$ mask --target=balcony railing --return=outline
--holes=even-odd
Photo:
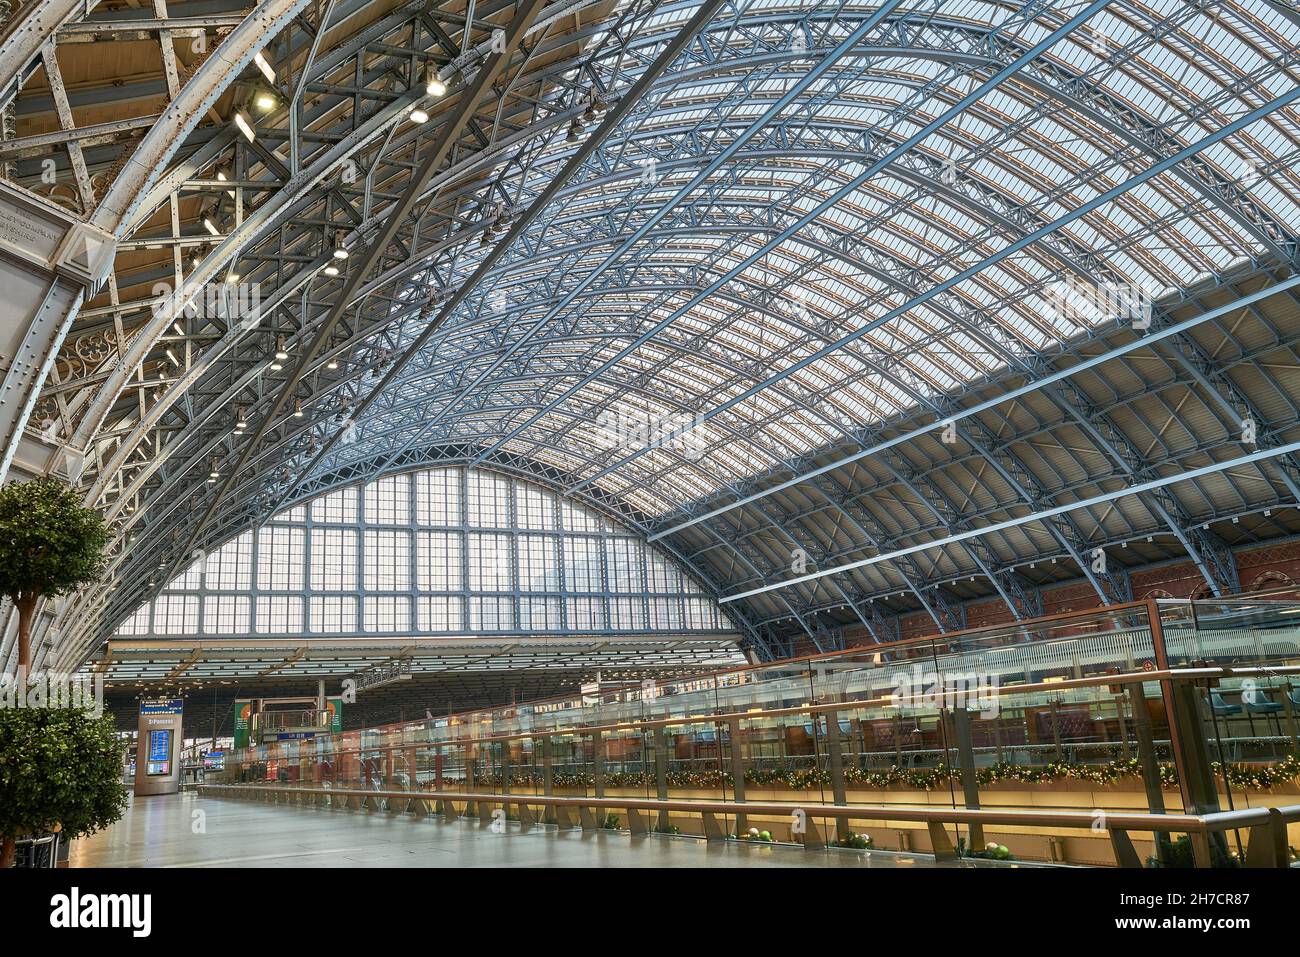
[[[1212,813],[1232,804],[1234,793],[1287,786],[1299,770],[1300,604],[1235,601],[1159,604],[1152,601],[737,669],[694,678],[605,689],[592,700],[561,699],[294,741],[273,742],[232,755],[220,779],[226,783],[275,781],[367,790],[448,791],[585,795],[638,794],[663,800],[682,793],[743,802],[747,795],[794,805],[863,803],[863,792],[892,791],[899,800],[932,804],[940,795],[954,806],[979,809],[982,791],[998,786],[1000,804],[1011,789],[1044,786],[1079,792],[1080,811],[1091,807],[1091,787],[1123,791],[1147,813]]]

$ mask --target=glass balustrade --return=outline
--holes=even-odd
[[[719,672],[603,689],[594,693],[249,748],[232,756],[212,779],[358,790],[503,794],[686,796],[791,803],[968,802],[964,783],[1000,792],[994,803],[1013,805],[1044,786],[1060,790],[1056,806],[1093,807],[1092,788],[1114,787],[1128,794],[1128,810],[1174,810],[1187,792],[1170,722],[1179,688],[1188,688],[1196,726],[1184,732],[1201,737],[1221,796],[1249,789],[1251,767],[1275,777],[1296,763],[1300,676],[1300,603],[1235,599],[1200,602],[1147,602]],[[1199,677],[1196,667],[1231,668],[1232,674]],[[1162,680],[1161,664],[1181,671]]]

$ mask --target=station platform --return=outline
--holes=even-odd
[[[769,868],[821,866],[839,868],[1007,867],[996,862],[970,861],[937,865],[930,856],[883,851],[864,852],[839,849],[811,852],[793,846],[707,842],[699,838],[662,835],[634,837],[622,832],[583,832],[538,828],[522,834],[512,827],[498,834],[474,821],[415,820],[320,809],[277,806],[204,798],[189,791],[174,795],[134,798],[124,817],[108,829],[74,843],[69,855],[69,867],[503,867],[752,867]]]

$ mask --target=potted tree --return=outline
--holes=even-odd
[[[0,592],[11,600],[19,615],[18,640],[18,668],[31,668],[30,632],[40,598],[62,595],[98,578],[103,566],[103,551],[110,533],[98,512],[82,506],[76,493],[68,485],[53,479],[42,478],[23,483],[12,483],[0,489]]]
[[[10,866],[14,853],[14,839],[21,833],[62,828],[69,838],[94,830],[119,817],[125,804],[125,789],[120,780],[120,751],[111,718],[94,717],[80,709],[29,708],[21,701],[16,707],[0,709],[0,866]],[[59,481],[44,478],[0,487],[0,593],[11,600],[18,614],[18,672],[31,670],[31,630],[40,599],[69,593],[100,576],[109,531],[98,512],[82,506],[75,491]]]
[[[94,832],[120,818],[127,804],[127,791],[122,778],[123,745],[110,714],[97,717],[80,708],[0,708],[0,835],[3,839],[0,869],[12,866],[18,836],[59,831],[65,841]]]

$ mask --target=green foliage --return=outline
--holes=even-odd
[[[857,849],[871,849],[874,845],[874,840],[869,834],[860,834],[850,833],[837,839],[836,846]]]
[[[1143,773],[1137,758],[1096,764],[1052,762],[1041,765],[1021,765],[1002,763],[977,769],[975,777],[981,787],[999,783],[1024,784],[1049,784],[1061,781],[1076,781],[1099,786],[1124,785]],[[852,787],[877,789],[896,788],[934,790],[961,783],[961,771],[941,764],[933,768],[891,768],[870,771],[850,764],[844,770],[845,781]],[[1300,757],[1293,754],[1272,764],[1229,764],[1225,772],[1232,786],[1258,790],[1300,779]],[[813,790],[831,785],[828,771],[808,767],[746,768],[744,779],[750,786]],[[665,780],[671,788],[712,789],[732,786],[732,773],[714,768],[692,770],[669,770]],[[605,775],[606,788],[654,788],[656,779],[652,772],[612,772]],[[586,772],[554,774],[553,781],[556,788],[590,789],[595,786],[594,776]],[[1175,790],[1179,781],[1173,764],[1158,764],[1162,787]],[[510,782],[520,786],[542,787],[542,774],[524,772],[513,775]],[[500,778],[490,775],[480,779],[483,784],[496,786]],[[1212,765],[1216,778],[1224,771],[1217,762]]]
[[[983,850],[973,850],[968,847],[964,836],[957,839],[956,852],[959,857],[1004,861],[1014,861],[1015,857],[1006,846],[990,841]]]
[[[604,818],[601,824],[601,828],[615,830],[619,829],[620,820],[619,816],[611,813],[609,813]]]
[[[103,550],[109,539],[109,531],[98,512],[82,506],[76,493],[64,483],[51,479],[38,479],[23,483],[11,483],[0,489],[0,593],[13,599],[61,595],[96,579],[102,571]]]
[[[1168,834],[1158,834],[1156,842],[1158,855],[1147,858],[1147,866],[1155,868],[1192,868],[1196,865],[1190,835],[1183,835],[1173,842]],[[1210,835],[1211,867],[1216,868],[1236,868],[1241,866],[1239,861],[1228,852],[1223,834]]]
[[[47,832],[60,825],[67,839],[89,834],[118,820],[127,806],[127,792],[122,780],[123,742],[115,736],[114,720],[107,713],[97,719],[81,709],[0,708],[0,835],[15,837],[23,834]]]

